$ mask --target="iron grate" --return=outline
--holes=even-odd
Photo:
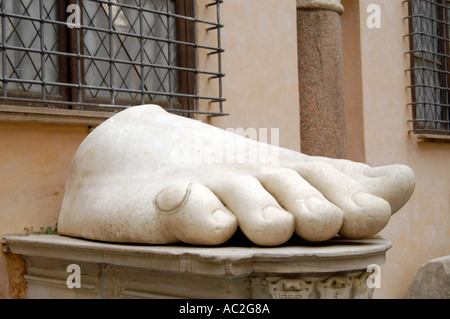
[[[450,78],[450,25],[449,21],[450,7],[447,0],[407,0],[408,10],[408,15],[405,19],[409,22],[409,33],[405,36],[409,37],[410,48],[407,53],[410,57],[410,68],[406,70],[411,74],[411,83],[408,87],[411,91],[411,104],[413,117],[409,122],[413,124],[412,133],[450,134],[450,88],[449,84]]]
[[[206,5],[205,10],[215,10],[216,21],[204,20],[197,17],[196,1],[184,0],[84,0],[70,1],[44,0],[1,0],[0,31],[2,41],[0,45],[0,99],[4,102],[78,109],[99,110],[123,109],[133,105],[148,103],[157,103],[164,106],[167,110],[188,115],[199,113],[214,116],[228,115],[223,111],[222,81],[223,75],[221,61],[223,50],[220,40],[220,33],[223,26],[220,21],[220,5],[223,0],[212,0]],[[198,50],[207,51],[207,57],[217,55],[217,63],[210,64],[218,67],[213,70],[203,70],[198,67]],[[217,87],[211,96],[202,94],[198,86],[200,76],[207,76]],[[67,10],[69,4],[76,4],[80,12],[80,24],[76,27],[69,27],[67,18],[71,12]],[[200,26],[217,39],[214,45],[198,43],[197,33]],[[187,33],[187,27],[192,34],[181,36],[181,30]],[[179,7],[194,6],[181,12]],[[190,56],[185,59],[180,56],[188,52]]]

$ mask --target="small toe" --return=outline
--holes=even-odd
[[[342,236],[349,238],[368,238],[373,236],[382,230],[387,224],[391,215],[391,208],[389,203],[382,198],[371,194],[360,184],[345,174],[339,171],[330,165],[325,163],[316,162],[314,163],[304,163],[297,166],[297,171],[332,203],[339,207],[343,211],[344,215],[342,226],[339,232]]]
[[[405,165],[387,165],[389,166],[375,167],[369,167],[364,170],[360,179],[359,180],[362,185],[366,188],[368,192],[384,199],[389,202],[393,214],[395,213],[403,207],[413,194],[415,187],[415,175],[412,169]]]
[[[370,194],[366,192],[357,192],[351,195],[351,200],[344,204],[346,213],[344,219],[342,227],[339,234],[346,238],[356,239],[365,238],[369,238],[377,234],[386,226],[390,219],[391,211],[389,203],[379,197]]]
[[[276,199],[282,207],[294,215],[295,219],[295,231],[297,235],[308,241],[325,241],[337,235],[342,225],[343,219],[343,214],[342,210],[327,200],[321,193],[305,180],[295,171],[288,169],[281,169],[269,174],[261,174],[258,177],[262,184]]]
[[[391,209],[391,214],[394,214],[404,206],[413,194],[415,187],[415,175],[413,170],[409,166],[398,164],[381,166],[379,167],[372,167],[366,164],[351,161],[342,159],[318,158],[316,162],[321,162],[332,166],[336,169],[348,176],[364,187],[367,192],[378,197],[380,197],[389,202]]]
[[[297,218],[296,229],[296,233],[301,237],[307,240],[315,242],[325,241],[330,239],[337,235],[342,226],[344,214],[341,209],[322,197],[310,197],[305,200],[300,202],[302,208],[296,208],[302,214]]]
[[[257,245],[266,246],[276,246],[284,243],[290,239],[294,232],[294,217],[288,212],[284,210],[272,196],[266,191],[258,180],[251,176],[234,176],[226,180],[218,183],[212,187],[214,192],[234,215],[238,218],[240,228],[247,238]]]

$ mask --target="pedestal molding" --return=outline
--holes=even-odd
[[[304,10],[323,10],[334,11],[340,14],[343,14],[344,10],[344,8],[340,2],[340,0],[297,0],[297,9]]]

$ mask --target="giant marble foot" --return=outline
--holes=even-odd
[[[273,246],[285,243],[295,233],[307,241],[325,241],[339,234],[346,238],[366,238],[375,235],[385,227],[391,216],[407,202],[413,191],[415,183],[413,171],[408,166],[394,165],[375,168],[351,161],[309,156],[279,147],[255,141],[197,121],[168,113],[156,105],[143,105],[124,110],[97,127],[81,144],[73,160],[58,223],[59,233],[66,235],[104,241],[156,244],[183,242],[200,245],[218,245],[230,239],[239,227],[248,239],[258,245]]]

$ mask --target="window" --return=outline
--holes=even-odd
[[[410,48],[409,52],[411,64],[410,70],[411,80],[411,104],[413,117],[410,121],[413,125],[412,132],[419,134],[427,134],[450,135],[450,82],[450,60],[450,38],[449,34],[450,30],[449,17],[450,11],[449,0],[407,0],[408,10],[409,34]]]
[[[156,103],[171,111],[188,116],[197,113],[205,113],[211,116],[225,115],[222,106],[223,100],[221,86],[223,76],[220,61],[223,50],[220,46],[220,31],[222,27],[219,16],[219,7],[222,0],[212,1],[205,5],[205,10],[216,10],[217,21],[202,20],[196,17],[196,1],[188,0],[76,0],[1,0],[0,89],[0,104],[10,104],[81,110],[109,111],[146,103]],[[199,93],[198,82],[201,75],[217,85],[217,96],[205,96]],[[201,70],[198,66],[198,54],[199,50],[210,59],[217,57],[218,61],[216,70]],[[197,38],[198,30],[204,30],[217,38],[215,45],[202,45]],[[205,111],[200,107],[208,104]]]

